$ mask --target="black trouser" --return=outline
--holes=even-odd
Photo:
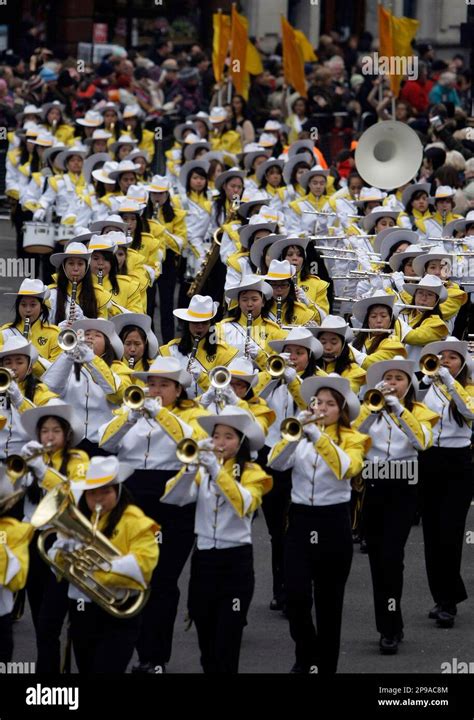
[[[242,635],[254,589],[253,555],[251,545],[225,549],[196,550],[192,557],[189,593],[189,612],[196,625],[201,655],[201,664],[205,673],[237,673]]]
[[[13,633],[12,628],[13,622],[11,613],[8,613],[0,617],[0,662],[6,663],[11,662],[13,654]]]
[[[150,596],[142,614],[142,625],[137,646],[140,662],[144,663],[149,662],[155,665],[162,665],[168,662],[171,656],[173,632],[180,596],[178,580],[194,544],[194,526],[195,504],[179,507],[158,502],[164,493],[167,480],[176,475],[176,471],[146,471],[138,470],[126,482],[128,488],[132,493],[136,503],[144,512],[161,526],[161,542],[159,546],[159,562],[152,575]]]
[[[210,295],[214,301],[216,301],[220,303],[217,315],[214,319],[214,323],[221,320],[224,314],[224,290],[227,268],[225,264],[218,258],[203,286],[199,292],[203,295]]]
[[[401,607],[401,600],[403,587],[404,549],[411,529],[417,501],[417,485],[409,485],[407,480],[392,481],[386,480],[379,480],[372,484],[368,480],[364,501],[363,511],[364,525],[372,578],[376,624],[377,631],[388,637],[401,633],[403,626]]]
[[[90,457],[97,456],[108,456],[112,454],[99,447],[98,443],[92,442],[89,439],[85,438],[75,447],[82,450],[87,453]]]
[[[174,295],[177,277],[176,264],[178,257],[172,250],[168,249],[166,254],[166,258],[162,265],[162,272],[157,281],[160,301],[160,308],[161,330],[163,344],[167,343],[175,337],[175,325],[173,312],[174,306]]]
[[[125,673],[133,654],[139,631],[141,615],[126,619],[113,617],[92,602],[85,602],[83,607],[78,607],[77,600],[69,600],[69,611],[71,623],[71,636],[74,653],[79,673],[84,674],[109,673]]]
[[[37,547],[37,541],[40,531],[36,531],[29,545],[29,565],[26,589],[28,599],[30,606],[33,624],[37,633],[38,629],[38,624],[40,609],[43,602],[46,587],[49,581],[51,570],[44,560],[40,556]]]
[[[421,455],[422,494],[422,512],[426,567],[430,590],[436,604],[450,607],[468,598],[460,572],[466,520],[473,494],[473,469],[470,448],[441,448],[433,447]]]
[[[61,670],[61,663],[60,640],[62,629],[69,608],[68,591],[69,583],[64,580],[58,581],[54,573],[50,572],[39,613],[37,631],[37,657],[36,672],[41,673],[59,674]]]
[[[287,610],[290,626],[290,632],[295,644],[296,661],[305,671],[315,666],[319,674],[336,673],[339,652],[344,592],[351,565],[353,550],[349,503],[315,507],[292,504],[289,511],[289,522],[285,545],[285,560],[284,564],[287,599]],[[314,625],[312,616],[313,594],[316,613],[317,633]]]
[[[284,551],[284,544],[288,520],[288,511],[291,495],[291,471],[280,472],[266,466],[266,462],[269,448],[265,447],[259,456],[258,461],[273,478],[273,487],[262,499],[262,508],[271,541],[271,551],[273,586],[273,597],[282,602],[285,598],[283,565]]]

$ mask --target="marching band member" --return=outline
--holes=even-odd
[[[259,187],[267,196],[270,200],[270,208],[278,211],[282,211],[284,204],[284,184],[282,172],[284,165],[284,161],[280,160],[275,157],[270,157],[258,166],[256,173],[256,178],[259,183]]]
[[[137,103],[125,105],[122,116],[127,131],[131,136],[137,140],[139,149],[146,152],[150,163],[152,163],[155,151],[154,133],[150,130],[143,128],[142,121],[145,115]]]
[[[376,290],[383,288],[388,292],[402,293],[405,279],[402,273],[392,273],[390,277],[377,276],[377,273],[391,273],[390,259],[393,255],[409,250],[411,245],[418,241],[418,236],[414,231],[391,227],[378,233],[374,241],[374,249],[380,256],[380,262],[373,264],[369,256],[359,256],[360,265],[364,270],[375,273],[361,280],[357,285],[356,295],[358,298],[368,296]]]
[[[186,213],[185,219],[187,236],[189,240],[187,251],[187,272],[193,278],[203,262],[208,245],[209,229],[211,221],[212,203],[208,196],[208,184],[207,175],[209,168],[209,162],[202,160],[186,161],[180,171],[179,180],[182,191],[179,196],[180,206]]]
[[[12,322],[4,325],[0,328],[0,341],[2,346],[11,337],[23,337],[32,343],[36,350],[38,355],[33,371],[36,375],[40,376],[53,360],[58,357],[60,350],[57,344],[58,330],[56,326],[49,323],[49,309],[45,303],[49,296],[50,291],[41,280],[27,278],[21,282],[19,290],[15,293],[3,293],[7,295],[16,295],[15,306],[15,316]]]
[[[418,453],[427,449],[432,443],[432,427],[439,417],[423,404],[416,401],[417,380],[414,374],[415,363],[400,357],[371,364],[367,372],[367,388],[381,391],[381,407],[375,410],[369,399],[365,400],[353,427],[371,437],[372,443],[363,472],[366,488],[362,512],[364,529],[371,569],[377,630],[380,634],[380,650],[383,655],[397,653],[399,643],[403,637],[403,620],[401,610],[404,550],[412,524],[416,508],[418,475],[417,471]]]
[[[251,273],[258,275],[265,275],[268,271],[269,266],[272,258],[270,256],[270,249],[274,242],[286,239],[286,235],[282,234],[272,234],[263,236],[252,241],[252,245],[250,249],[249,258],[250,265],[252,269]]]
[[[404,228],[416,231],[422,235],[426,235],[425,221],[432,217],[429,201],[430,191],[430,183],[415,183],[407,186],[402,194],[402,200],[405,210],[401,212],[396,223]]]
[[[37,353],[32,343],[23,338],[14,336],[7,339],[0,351],[0,366],[9,370],[12,376],[10,384],[2,393],[3,414],[7,417],[7,423],[0,431],[0,457],[5,458],[12,454],[17,454],[28,438],[21,423],[21,414],[36,406],[46,405],[49,401],[58,396],[44,382],[39,382],[32,372],[33,366],[37,359]]]
[[[321,260],[314,250],[315,263],[309,260],[308,250],[309,238],[302,238],[289,236],[272,244],[268,252],[270,259],[286,260],[296,268],[297,274],[295,280],[295,290],[298,300],[317,312],[322,319],[329,311],[328,290],[331,284],[320,278],[312,270],[313,263],[320,268],[330,281],[323,259]]]
[[[94,288],[99,287],[109,294],[110,298],[108,306],[108,311],[111,316],[125,312],[141,313],[145,311],[142,302],[139,283],[134,278],[119,274],[117,260],[115,256],[117,246],[114,242],[112,236],[108,235],[93,235],[88,244],[88,250],[91,254],[90,267],[93,278]]]
[[[317,223],[324,229],[332,222],[325,214],[331,211],[328,201],[327,188],[327,179],[330,171],[318,166],[314,166],[302,175],[299,182],[306,191],[306,195],[289,203],[285,211],[286,224],[289,234],[294,235],[301,233],[313,234]]]
[[[262,467],[267,467],[267,460],[270,449],[280,440],[279,430],[282,421],[287,417],[295,416],[298,411],[306,408],[306,404],[300,393],[303,380],[321,371],[317,371],[316,360],[322,355],[323,349],[321,344],[307,328],[294,328],[286,333],[285,339],[268,341],[272,351],[280,355],[286,366],[282,376],[275,378],[267,371],[261,371],[255,393],[266,401],[275,414],[276,419],[266,435],[265,446],[258,457]],[[288,470],[282,471],[272,469],[274,484],[272,490],[264,499],[262,508],[271,540],[272,560],[273,594],[270,604],[270,610],[285,610],[286,600],[283,573],[283,552],[288,516],[288,509],[290,501],[291,474]]]
[[[301,185],[300,181],[305,172],[310,170],[315,163],[312,153],[308,152],[299,153],[288,159],[283,167],[282,175],[285,183],[284,192],[284,203],[285,205],[294,200],[303,198],[306,193],[305,188]]]
[[[29,566],[29,556],[28,547],[34,533],[33,527],[28,523],[20,522],[16,519],[9,516],[9,510],[16,494],[19,500],[21,493],[20,488],[14,486],[6,473],[5,467],[0,468],[0,533],[3,539],[0,545],[0,662],[7,663],[12,660],[14,646],[13,639],[13,621],[12,614],[14,603],[14,594],[23,589],[26,584]]]
[[[146,314],[124,313],[114,316],[111,320],[124,348],[123,358],[114,362],[112,366],[113,372],[119,376],[121,381],[121,388],[125,389],[128,386],[136,382],[131,380],[132,371],[148,371],[151,363],[158,353],[158,341],[151,328],[151,318]],[[137,384],[143,384],[138,379]]]
[[[56,100],[42,105],[42,124],[48,132],[55,136],[58,140],[66,146],[71,144],[74,134],[74,128],[70,124],[66,122],[63,114],[65,106]]]
[[[175,478],[168,481],[161,503],[183,506],[196,503],[195,523],[196,545],[192,558],[188,601],[189,615],[196,625],[201,655],[201,664],[205,673],[237,673],[242,635],[254,589],[254,576],[251,531],[253,514],[272,485],[272,478],[258,465],[251,461],[251,452],[263,447],[264,435],[262,429],[245,409],[227,406],[218,414],[200,418],[199,423],[212,439],[200,442],[199,464],[185,465]]]
[[[123,133],[115,142],[111,142],[109,146],[109,153],[114,160],[120,164],[124,161],[135,148],[137,145],[137,140],[133,139],[128,133]]]
[[[103,117],[98,111],[88,110],[83,117],[75,119],[75,123],[80,127],[76,130],[78,134],[74,136],[71,144],[85,143],[85,141],[91,138],[95,130],[103,124]]]
[[[142,308],[147,308],[148,290],[152,285],[155,279],[161,273],[161,262],[157,259],[153,268],[145,264],[145,258],[142,254],[131,248],[133,242],[132,238],[119,231],[112,231],[106,233],[116,248],[114,253],[117,263],[118,272],[120,276],[129,278],[138,286],[138,290],[141,300],[141,304]]]
[[[112,590],[144,591],[148,586],[152,573],[158,562],[159,550],[156,540],[157,524],[136,506],[123,483],[133,470],[112,457],[92,457],[84,479],[76,482],[76,491],[83,490],[78,505],[79,511],[89,520],[98,521],[97,530],[105,536],[119,552],[120,556],[110,560],[110,570],[96,570],[93,576],[99,583]],[[72,646],[80,674],[103,673],[124,673],[131,659],[139,633],[142,613],[131,617],[114,617],[95,603],[78,587],[70,583],[68,591]],[[71,544],[75,544],[75,549],[80,549],[82,544],[74,540],[58,538],[48,553],[60,570],[66,561]]]
[[[296,268],[287,260],[271,260],[267,274],[261,277],[272,287],[273,295],[273,300],[268,309],[268,317],[281,327],[282,323],[286,325],[304,325],[310,321],[321,322],[321,316],[316,308],[312,309],[302,302],[297,301],[296,284]]]
[[[233,253],[227,257],[227,269],[224,289],[225,293],[231,287],[237,286],[241,281],[244,276],[256,272],[257,268],[253,267],[250,257],[250,252],[254,243],[261,238],[267,236],[276,232],[277,228],[276,215],[274,218],[268,211],[253,215],[249,218],[248,223],[238,228],[238,233],[240,248],[240,252]]]
[[[272,287],[258,275],[244,276],[240,285],[229,289],[226,295],[229,300],[237,300],[237,306],[230,310],[227,317],[216,325],[217,338],[229,345],[238,349],[239,355],[250,357],[255,361],[260,368],[264,368],[267,357],[267,340],[284,338],[285,334],[276,323],[269,319],[269,302],[272,297]]]
[[[188,390],[188,397],[195,397],[209,388],[209,372],[214,367],[228,364],[237,354],[238,350],[221,340],[216,332],[216,327],[212,320],[216,317],[218,310],[218,303],[213,301],[210,296],[194,295],[191,299],[188,308],[179,308],[173,311],[173,315],[183,322],[184,327],[182,337],[174,339],[167,344],[160,347],[159,354],[165,357],[171,357],[176,358],[182,368],[192,375],[193,381]]]
[[[175,358],[158,357],[146,372],[133,373],[133,377],[146,381],[149,393],[141,410],[122,406],[115,418],[104,425],[100,431],[100,447],[108,451],[116,452],[119,459],[124,458],[136,469],[126,484],[137,503],[149,517],[153,518],[161,527],[160,562],[151,579],[151,596],[143,614],[141,634],[137,646],[140,664],[134,668],[135,672],[152,674],[165,671],[165,665],[171,657],[173,631],[179,599],[178,580],[194,543],[194,504],[181,509],[171,508],[159,503],[167,482],[181,467],[176,455],[176,445],[182,439],[193,435],[198,439],[204,437],[204,432],[196,420],[207,412],[195,402],[187,399],[186,388],[191,384],[191,377]]]
[[[75,321],[70,327],[75,332],[84,331],[84,340],[78,339],[77,344],[62,353],[46,372],[43,379],[64,401],[74,406],[84,426],[84,439],[79,446],[90,455],[98,453],[99,428],[111,419],[114,406],[121,401],[122,391],[120,379],[112,370],[113,361],[123,358],[123,345],[116,332],[112,322],[100,318]]]
[[[212,235],[218,228],[222,228],[222,232],[220,252],[220,258],[222,263],[226,263],[229,255],[239,251],[238,228],[241,223],[241,219],[238,214],[236,207],[240,204],[244,188],[244,174],[238,167],[234,167],[220,174],[215,180],[215,190],[220,192],[214,203],[213,214],[210,231]]]
[[[437,186],[435,195],[429,198],[434,205],[435,210],[431,217],[424,221],[425,229],[425,238],[436,238],[441,237],[444,229],[447,223],[458,219],[462,219],[462,216],[454,213],[455,202],[455,190],[448,186]]]
[[[435,375],[423,377],[424,384],[429,384],[429,389],[423,400],[440,417],[433,429],[433,445],[421,458],[421,486],[423,530],[426,566],[429,585],[435,604],[429,615],[441,627],[450,629],[454,624],[458,604],[468,598],[460,572],[462,552],[465,540],[465,524],[472,497],[472,465],[470,444],[474,414],[474,386],[472,382],[472,360],[468,353],[468,344],[450,336],[443,341],[428,343],[423,350],[423,354],[434,354],[440,358],[440,367]]]
[[[312,327],[311,331],[323,346],[323,353],[316,365],[327,373],[335,373],[349,380],[353,392],[358,393],[365,380],[365,370],[359,366],[351,349],[349,342],[352,332],[350,326],[339,316],[327,315],[319,327]]]
[[[428,343],[445,339],[448,334],[448,327],[443,318],[440,306],[447,298],[447,291],[440,279],[433,275],[427,275],[417,283],[408,283],[404,285],[404,289],[413,299],[406,309],[402,308],[399,319],[405,321],[410,328],[409,332],[404,332],[403,341],[407,346],[408,358],[415,361],[419,359],[424,346]],[[409,308],[412,303],[415,307]],[[425,307],[426,311],[419,308]]]
[[[303,673],[315,671],[322,675],[336,673],[339,650],[344,591],[351,565],[353,551],[349,507],[351,478],[362,470],[364,456],[370,447],[371,439],[351,428],[350,422],[355,420],[360,411],[360,405],[347,380],[338,376],[304,379],[301,389],[302,396],[312,410],[301,412],[298,417],[303,424],[301,438],[279,440],[269,455],[269,467],[279,471],[291,470],[291,501],[285,547],[284,571],[287,611],[290,624],[290,632],[295,644],[296,661],[291,672]],[[317,631],[312,618],[313,592],[316,611]]]
[[[121,134],[123,126],[121,122],[122,116],[116,103],[112,102],[107,102],[103,103],[99,103],[93,107],[93,110],[98,112],[102,115],[104,124],[104,129],[109,132],[111,132],[114,139],[117,141]]]
[[[270,150],[261,146],[254,142],[252,142],[245,145],[241,154],[239,155],[240,163],[244,168],[247,174],[245,178],[245,188],[247,192],[257,191],[259,183],[256,173],[260,165],[264,163],[268,158],[270,154]]]
[[[241,134],[234,130],[227,129],[228,116],[225,108],[216,106],[212,108],[209,116],[209,120],[213,127],[213,132],[210,139],[212,150],[219,151],[227,151],[234,154],[239,154],[242,150]]]
[[[51,308],[50,313],[51,321],[58,325],[66,320],[70,324],[76,320],[85,317],[94,318],[101,317],[105,318],[109,315],[107,306],[110,299],[109,295],[100,287],[94,287],[90,267],[90,253],[84,244],[77,242],[70,242],[63,252],[51,254],[50,263],[59,270],[53,277],[54,283],[50,287],[50,296],[48,300]]]
[[[34,408],[23,413],[21,420],[23,427],[30,438],[37,437],[23,446],[21,454],[27,465],[29,472],[26,478],[26,493],[24,503],[24,521],[30,521],[32,516],[44,494],[59,484],[68,480],[72,483],[84,479],[89,461],[87,453],[75,447],[83,438],[83,429],[73,408],[59,400],[53,400],[46,406]],[[37,672],[60,673],[60,638],[63,622],[67,612],[67,587],[65,583],[59,584],[39,555],[37,548],[37,532],[30,548],[30,565],[26,588],[37,639],[38,659]]]
[[[357,332],[357,327],[352,331],[356,333],[356,338],[350,343],[350,347],[362,369],[366,370],[375,363],[392,359],[396,356],[406,357],[407,353],[402,341],[403,330],[401,324],[397,320],[399,309],[394,307],[396,297],[392,295],[388,295],[383,291],[378,291],[370,297],[359,300],[352,307],[353,317],[360,323],[362,328],[371,330],[374,332]],[[376,332],[387,330],[390,332]]]
[[[92,201],[90,195],[90,190],[86,183],[83,173],[83,161],[87,152],[84,146],[72,146],[61,152],[57,157],[55,162],[59,168],[63,170],[63,175],[50,176],[47,188],[38,201],[38,208],[33,215],[33,221],[43,221],[49,209],[53,208],[58,217],[67,224],[71,224],[71,217],[75,216],[73,221],[86,226],[92,215]]]

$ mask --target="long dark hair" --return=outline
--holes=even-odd
[[[28,296],[18,295],[15,301],[14,307],[15,313],[14,321],[6,326],[11,328],[15,327],[23,321],[19,311],[19,306],[22,299],[23,298]],[[38,319],[41,323],[47,323],[49,320],[49,309],[46,305],[44,301],[37,298],[40,302],[41,307],[40,312]]]
[[[36,431],[38,441],[39,441],[41,428],[46,421],[52,418],[56,420],[60,425],[64,433],[65,443],[62,452],[62,460],[58,472],[67,478],[67,469],[68,463],[71,458],[72,444],[72,432],[71,427],[68,421],[61,417],[57,416],[53,414],[44,416],[38,421]],[[34,482],[27,488],[26,495],[30,502],[35,505],[39,503],[43,494],[38,484],[38,480],[33,472]]]
[[[110,263],[110,270],[108,276],[110,282],[112,286],[112,291],[114,295],[119,295],[120,289],[117,278],[118,270],[118,262],[116,257],[114,253],[104,250],[99,250],[96,252],[99,252],[103,255],[104,259]]]
[[[206,196],[208,188],[208,177],[206,172],[202,168],[196,167],[190,172],[188,174],[186,182],[186,194],[190,193],[191,191],[190,183],[192,174],[196,174],[207,181],[205,185],[204,188],[200,194]]]
[[[115,360],[120,360],[121,358],[116,356],[116,354],[112,346],[108,337],[103,333],[105,344],[104,354],[100,356],[103,361],[110,367]]]
[[[298,184],[296,178],[296,174],[299,169],[304,166],[307,171],[311,169],[311,164],[303,159],[301,161],[295,164],[292,170],[290,177],[290,183],[288,184],[294,185]]]
[[[119,334],[119,338],[121,339],[124,344],[129,334],[135,331],[139,334],[141,338],[144,343],[144,353],[142,359],[142,363],[145,371],[148,371],[150,364],[148,358],[149,347],[148,340],[146,334],[142,328],[136,325],[131,324],[123,327]]]
[[[282,301],[282,316],[284,320],[287,324],[291,324],[293,319],[295,304],[297,300],[296,292],[295,287],[295,282],[290,278],[289,292],[286,299]],[[276,302],[276,298],[272,299]]]
[[[122,483],[119,485],[113,485],[112,487],[116,488],[116,492],[118,497],[118,501],[114,508],[110,512],[106,525],[101,532],[108,538],[111,538],[114,530],[122,517],[125,510],[129,505],[133,503],[133,499],[131,494],[127,487]],[[84,514],[86,518],[90,520],[92,514],[86,502],[85,493],[83,493],[79,501],[78,506],[79,510]]]
[[[440,306],[439,295],[438,300],[433,308],[429,308],[425,311],[419,311],[421,314],[420,318],[410,327],[415,330],[418,327],[428,318],[433,316],[437,316],[444,320],[444,318]],[[416,304],[415,301],[416,290],[413,296],[413,304]]]
[[[261,188],[259,189],[266,189],[268,185],[268,181],[266,177],[266,173],[271,169],[276,166],[279,169],[281,177],[280,178],[280,182],[278,187],[285,187],[285,182],[283,178],[282,172],[282,168],[280,166],[276,161],[273,165],[269,165],[266,170],[259,187]]]
[[[219,195],[215,201],[214,206],[215,214],[215,218],[216,222],[220,225],[219,218],[222,213],[225,221],[226,213],[226,203],[229,202],[225,191],[224,186],[235,176],[230,176],[223,184],[219,192]],[[244,190],[243,181],[242,184],[242,190],[240,194],[241,199]]]
[[[183,355],[188,355],[191,351],[193,346],[194,340],[189,328],[189,322],[185,322],[184,325],[183,334],[178,345],[179,352]],[[217,350],[217,344],[213,341],[216,335],[214,326],[212,324],[204,337],[203,346],[207,356],[211,357],[215,357]]]
[[[171,197],[168,191],[168,196],[164,203],[159,208],[158,213],[161,209],[165,223],[169,223],[173,221],[176,215],[174,208],[171,201]]]
[[[374,338],[371,339],[370,345],[367,351],[369,355],[376,352],[382,340],[386,338],[388,334],[380,333],[376,333]],[[351,344],[356,349],[361,351],[364,346],[364,334],[359,332]],[[373,307],[377,306],[376,302],[368,307],[362,326],[364,328],[369,328],[369,313]],[[386,307],[390,315],[390,323],[389,328],[393,330],[395,323],[395,318],[393,312],[390,307],[381,304],[380,307]]]
[[[149,232],[149,224],[147,218],[138,214],[137,215],[137,219],[136,226],[135,230],[133,234],[133,240],[129,248],[136,250],[140,250],[142,244],[141,239],[142,232]]]
[[[350,349],[348,344],[342,337],[338,335],[342,339],[343,343],[341,352],[335,361],[335,367],[334,372],[341,375],[343,371],[349,369],[352,362],[350,353]],[[318,368],[324,369],[324,361],[323,357],[316,359],[316,364]],[[331,330],[326,331],[331,333]]]
[[[34,173],[39,171],[42,164],[41,159],[38,152],[38,145],[35,145],[31,156],[30,167],[30,178]]]
[[[238,321],[242,313],[237,298],[237,305],[234,307],[228,310],[227,317],[232,319],[234,321]],[[270,308],[272,303],[272,298],[269,300],[266,299],[262,292],[261,294],[264,301],[260,315],[263,318],[268,318],[270,312]],[[238,299],[240,296],[241,292],[246,292],[244,291],[239,292]]]
[[[413,201],[420,199],[422,195],[430,195],[424,190],[418,190],[413,193],[409,201],[406,206],[405,211],[408,216],[413,230],[417,230],[416,223],[416,219],[414,215]],[[429,204],[428,206],[428,211],[431,212]]]
[[[90,267],[88,267],[83,278],[78,284],[78,291],[81,290],[81,298],[80,305],[85,317],[94,319],[98,317],[98,306],[90,271]],[[63,264],[58,268],[57,283],[56,315],[53,322],[57,325],[62,321],[66,319],[65,311],[68,294],[67,291],[69,280],[64,270]]]
[[[468,424],[468,422],[458,409],[453,399],[450,400],[449,407],[449,411],[450,415],[454,420],[459,427],[463,427],[464,424]],[[455,379],[462,387],[466,387],[469,375],[469,371],[468,366],[466,361],[464,365],[458,374]]]

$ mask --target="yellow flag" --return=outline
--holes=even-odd
[[[246,64],[246,68],[247,72],[253,75],[257,75],[264,72],[264,70],[260,54],[255,46],[249,41],[247,45]]]
[[[404,61],[407,66],[407,59],[414,55],[411,43],[417,32],[420,24],[418,20],[405,17],[396,18],[380,4],[378,7],[379,31],[379,56],[387,58],[394,64],[395,70],[389,74],[390,84],[391,90],[396,98],[398,97],[403,73],[397,73],[396,70],[401,68]]]
[[[295,35],[303,54],[303,58],[304,62],[316,62],[318,58],[311,43],[306,36],[301,30],[294,29]]]
[[[223,73],[225,61],[229,47],[231,30],[231,21],[230,16],[219,13],[213,14],[213,47],[212,58],[213,70],[216,81],[219,82],[223,79]]]
[[[230,72],[233,84],[238,94],[245,96],[246,90],[248,98],[248,85],[246,65],[248,40],[248,24],[245,18],[236,11],[235,4],[232,4],[232,11],[231,44],[231,59]]]
[[[283,51],[283,61],[284,77],[287,84],[292,86],[302,97],[307,97],[307,93],[305,81],[303,53],[301,49],[293,27],[288,22],[284,16],[281,16],[282,39]]]

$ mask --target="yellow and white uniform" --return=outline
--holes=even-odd
[[[21,421],[21,413],[37,406],[41,406],[45,405],[52,399],[57,397],[57,394],[44,383],[37,383],[32,402],[24,396],[25,391],[26,381],[18,383],[18,387],[23,396],[23,399],[20,404],[16,406],[11,402],[9,408],[2,410],[2,413],[7,419],[5,426],[0,431],[0,458],[4,458],[13,454],[19,454],[23,445],[31,439],[23,428]]]

